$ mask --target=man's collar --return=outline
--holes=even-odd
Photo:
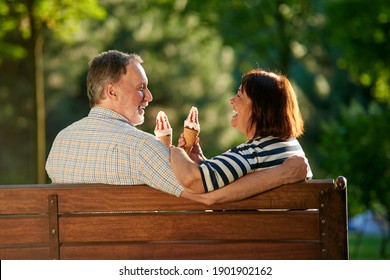
[[[89,116],[98,116],[99,118],[116,119],[120,121],[123,121],[133,126],[125,117],[118,113],[110,109],[104,107],[98,106],[93,106],[90,111]]]

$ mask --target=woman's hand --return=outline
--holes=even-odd
[[[190,152],[187,153],[190,158],[196,163],[198,163],[201,161],[206,159],[203,153],[199,143],[199,137],[197,137],[195,141],[195,143]],[[184,138],[184,134],[183,133],[180,136],[179,140],[178,138],[178,147],[183,149],[186,143],[186,142]]]

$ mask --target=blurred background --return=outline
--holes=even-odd
[[[249,69],[258,68],[280,72],[288,76],[299,96],[300,107],[305,120],[305,134],[300,140],[309,160],[316,179],[333,178],[343,174],[348,180],[350,259],[390,259],[390,232],[389,228],[390,198],[390,144],[389,140],[390,122],[390,1],[386,0],[175,0],[0,0],[0,184],[50,183],[44,168],[46,158],[56,134],[71,123],[87,115],[89,111],[85,80],[89,61],[100,52],[113,49],[142,55],[154,100],[146,110],[146,120],[140,129],[153,133],[156,113],[160,110],[166,111],[174,130],[173,140],[176,144],[190,107],[197,106],[200,112],[201,141],[205,156],[210,157],[244,141],[244,137],[230,127],[231,109],[229,99],[236,93],[242,74]]]

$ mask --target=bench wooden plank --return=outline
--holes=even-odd
[[[116,260],[130,259],[149,260],[153,259],[172,260],[232,260],[236,259],[259,260],[285,260],[322,259],[321,253],[320,243],[303,243],[295,242],[287,243],[271,242],[261,242],[211,243],[212,242],[196,243],[187,242],[179,243],[153,243],[97,244],[70,244],[64,245],[61,249],[61,259],[79,259]]]
[[[46,260],[50,259],[50,252],[49,254],[50,249],[48,245],[49,244],[36,244],[34,245],[30,245],[26,247],[20,247],[22,246],[14,247],[7,247],[3,248],[1,244],[0,246],[0,259],[3,260]]]
[[[5,229],[0,231],[0,244],[23,244],[44,243],[49,243],[48,226],[48,217],[44,215],[34,216],[13,216],[2,216],[0,219],[0,229]]]
[[[71,242],[124,241],[146,241],[153,240],[157,241],[170,240],[234,240],[247,239],[260,240],[269,239],[292,240],[317,240],[319,235],[318,213],[308,212],[293,213],[289,211],[277,212],[243,212],[228,213],[224,212],[184,213],[154,213],[119,215],[80,215],[64,216],[60,218],[60,243]],[[286,227],[291,229],[286,232]]]
[[[47,213],[47,197],[51,194],[58,194],[59,198],[59,212],[64,213],[99,211],[145,211],[180,210],[197,210],[252,209],[267,208],[302,209],[317,208],[321,190],[327,190],[333,187],[333,180],[309,180],[309,181],[283,186],[268,192],[253,197],[249,200],[246,200],[209,206],[204,205],[184,199],[179,198],[146,186],[119,186],[95,184],[88,185],[78,184],[69,185],[65,184],[45,185],[31,185],[1,186],[0,201],[7,201],[7,204],[0,204],[0,214]]]

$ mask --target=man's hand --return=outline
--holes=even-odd
[[[306,158],[302,157],[294,156],[296,157],[291,157],[285,160],[281,166],[280,178],[284,184],[294,183],[300,181],[305,180],[307,176],[309,167]]]

